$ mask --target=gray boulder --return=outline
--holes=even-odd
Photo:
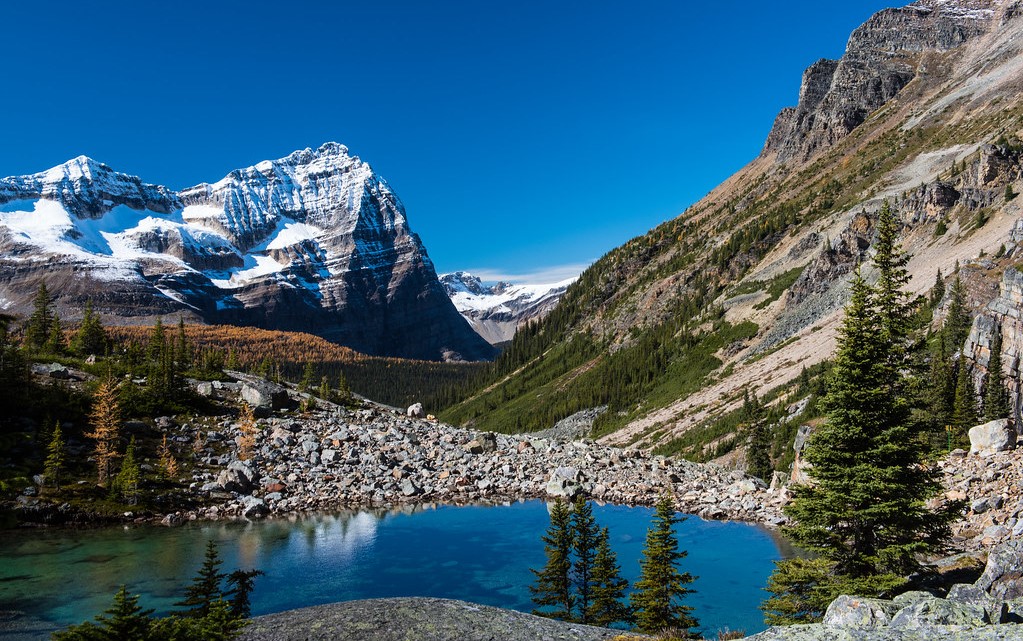
[[[246,494],[252,491],[256,484],[258,477],[252,468],[248,463],[241,461],[232,461],[224,471],[222,471],[218,477],[217,483],[227,491]]]
[[[997,600],[1008,601],[1023,597],[1023,540],[1013,540],[998,546],[990,551],[984,572],[974,585],[983,590]]]
[[[948,591],[947,600],[955,602],[980,607],[986,612],[988,623],[1000,623],[1006,620],[1007,610],[1005,603],[992,597],[984,590],[974,585],[968,584],[956,584]]]
[[[291,406],[291,400],[283,386],[265,380],[255,380],[243,383],[240,392],[241,398],[252,407],[259,408],[281,409]]]
[[[417,402],[411,405],[407,408],[407,416],[413,418],[422,418],[425,416],[424,409],[422,404]]]
[[[1012,449],[1015,447],[1016,438],[1015,433],[1008,425],[1008,419],[999,419],[975,426],[969,429],[968,433],[971,445],[970,454],[987,455]]]
[[[262,499],[250,496],[245,496],[241,498],[242,516],[248,519],[257,519],[265,517],[269,514],[269,510],[264,500]]]
[[[889,625],[897,611],[897,607],[892,601],[881,599],[850,596],[842,595],[835,599],[828,607],[823,618],[823,625],[865,628],[885,627]]]
[[[893,618],[891,624],[892,628],[915,629],[927,628],[936,625],[951,625],[976,627],[988,624],[987,615],[983,607],[946,600],[933,597],[920,601],[900,610]]]

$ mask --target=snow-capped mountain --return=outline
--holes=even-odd
[[[460,271],[440,276],[440,281],[457,309],[479,335],[494,345],[511,340],[518,326],[530,320],[543,317],[553,308],[569,286],[577,277],[551,284],[515,284],[500,282],[490,286],[484,285],[481,279],[468,272]]]
[[[25,314],[39,282],[45,279],[61,310],[72,318],[90,297],[101,314],[128,322],[142,322],[160,315],[181,314],[193,320],[310,332],[369,354],[431,359],[489,359],[494,350],[471,331],[447,298],[419,238],[409,228],[402,203],[381,177],[343,145],[328,143],[315,150],[308,149],[233,172],[221,180],[176,192],[112,170],[106,165],[82,156],[39,174],[0,179],[0,310]]]

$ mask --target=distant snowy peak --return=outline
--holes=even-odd
[[[495,345],[512,339],[518,326],[530,320],[541,318],[550,311],[577,277],[550,284],[516,284],[500,281],[492,285],[485,285],[480,278],[468,272],[458,271],[440,276],[440,281],[455,307],[477,332],[490,343]]]

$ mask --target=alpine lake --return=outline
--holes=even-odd
[[[254,615],[332,602],[383,597],[426,596],[457,599],[528,612],[533,609],[529,587],[546,559],[541,538],[550,523],[546,504],[536,500],[492,506],[427,505],[388,511],[364,511],[300,516],[256,522],[192,522],[181,527],[141,526],[88,529],[4,530],[0,550],[0,610],[17,610],[58,627],[87,620],[107,609],[118,586],[125,583],[130,593],[141,595],[140,606],[169,614],[201,564],[208,540],[217,541],[223,570],[258,569],[266,574],[256,578],[252,601]],[[765,628],[759,606],[767,594],[763,589],[775,561],[794,554],[776,532],[749,523],[704,521],[692,515],[676,526],[681,548],[688,552],[679,569],[697,577],[683,603],[692,606],[706,635],[725,629],[755,633]],[[632,584],[639,576],[642,551],[653,512],[651,508],[593,505],[598,525],[607,527],[623,574]]]

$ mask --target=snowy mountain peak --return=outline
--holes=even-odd
[[[230,172],[224,179],[175,192],[117,171],[83,155],[41,173],[0,179],[0,274],[18,276],[0,280],[0,300],[8,311],[23,312],[40,278],[74,284],[60,289],[68,306],[80,308],[99,291],[115,316],[161,315],[182,310],[205,320],[312,332],[367,353],[428,359],[491,358],[494,350],[470,330],[450,302],[418,237],[409,230],[403,205],[381,177],[342,144],[328,143]]]
[[[467,271],[458,271],[439,276],[440,281],[456,308],[477,332],[491,344],[497,344],[510,340],[518,326],[530,320],[542,317],[552,309],[576,277],[552,284],[515,284],[499,281],[489,286],[485,285],[480,278]]]

